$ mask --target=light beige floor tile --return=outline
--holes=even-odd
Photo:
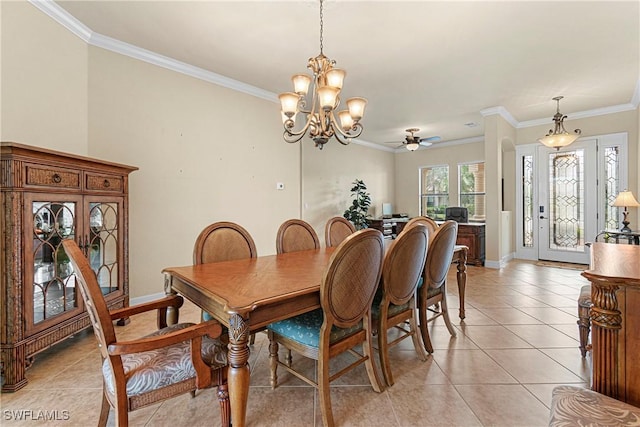
[[[477,426],[482,425],[473,412],[462,398],[453,385],[440,385],[414,386],[404,385],[400,387],[393,386],[387,390],[400,426]]]
[[[467,326],[462,328],[465,335],[479,347],[484,349],[499,348],[531,348],[532,346],[504,326],[500,325],[484,325],[482,326]]]
[[[460,385],[455,387],[476,415],[485,426],[505,427],[524,426],[532,427],[548,425],[549,409],[521,385],[484,385]]]
[[[522,311],[516,308],[484,308],[479,310],[502,325],[513,324],[541,324],[542,322],[528,315]]]
[[[554,348],[552,349],[539,349],[545,354],[572,372],[580,377],[586,382],[590,381],[591,375],[591,352],[587,353],[587,357],[582,358],[578,348]]]
[[[585,380],[578,376],[565,367],[537,349],[506,349],[504,350],[486,350],[486,353],[498,364],[521,383],[569,383],[582,382]]]
[[[574,339],[575,341],[579,342],[579,328],[576,322],[573,324],[550,324],[551,327],[557,330]]]
[[[475,309],[466,303],[465,312],[466,316],[464,320],[461,320],[458,318],[451,317],[452,323],[456,325],[497,325],[498,323],[477,309]]]
[[[390,362],[392,374],[395,382],[393,387],[397,388],[426,386],[428,384],[451,384],[448,378],[442,371],[432,356],[428,356],[426,361],[421,361],[414,352],[404,351],[391,351],[390,353]]]
[[[331,387],[331,403],[334,420],[336,425],[347,426],[360,426],[364,427],[373,426],[399,426],[398,422],[393,409],[391,401],[387,393],[376,393],[369,387],[347,386],[340,386],[338,387]],[[322,418],[319,398],[316,393],[315,406],[316,404],[315,426],[322,426]]]
[[[449,350],[434,352],[433,356],[438,365],[449,379],[454,385],[463,384],[501,384],[516,383],[517,381],[502,368],[482,350]]]
[[[522,307],[520,310],[546,324],[576,324],[577,318],[577,308],[574,316],[557,308],[553,307]],[[575,303],[573,307],[578,307]]]
[[[577,341],[548,325],[506,325],[505,327],[533,346],[539,348],[569,347],[573,348],[577,346]]]

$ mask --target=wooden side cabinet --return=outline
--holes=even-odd
[[[2,372],[2,392],[14,392],[27,385],[25,371],[32,364],[35,355],[90,325],[89,319],[77,290],[75,276],[60,241],[73,238],[83,250],[96,274],[109,308],[127,307],[129,302],[128,263],[128,175],[137,168],[10,142],[1,142],[0,174],[2,215],[0,219],[3,233],[0,242],[0,259],[2,274],[0,281],[0,291],[2,308],[0,329],[1,349],[0,368]]]
[[[591,282],[591,298],[593,305],[590,312],[592,328],[592,371],[591,388],[595,391],[636,406],[640,406],[640,366],[637,361],[640,347],[640,245],[614,244],[598,242],[591,245],[591,259],[590,268],[581,274]]]
[[[458,235],[456,243],[458,245],[466,245],[469,249],[467,263],[472,265],[483,266],[485,261],[485,224],[459,223],[458,226]]]

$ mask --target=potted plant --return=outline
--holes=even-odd
[[[351,189],[351,193],[354,198],[350,207],[345,211],[343,216],[354,224],[357,230],[363,229],[368,227],[367,215],[371,202],[370,194],[366,191],[367,189],[366,184],[361,180],[357,179],[353,182],[353,186]]]

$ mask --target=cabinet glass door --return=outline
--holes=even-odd
[[[33,256],[33,325],[37,324],[55,316],[78,309],[75,281],[75,277],[67,256],[61,244],[63,239],[75,239],[78,225],[78,203],[71,201],[32,201],[32,231],[31,235]]]
[[[89,231],[87,244],[88,256],[92,269],[96,272],[98,283],[104,295],[119,290],[118,285],[120,283],[119,276],[119,256],[118,249],[120,228],[119,223],[119,202],[89,202]]]

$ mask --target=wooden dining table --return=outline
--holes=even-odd
[[[210,314],[229,329],[228,362],[228,383],[233,426],[245,426],[250,379],[249,360],[249,334],[263,330],[270,323],[298,315],[320,307],[319,291],[324,272],[335,248],[316,249],[247,259],[177,267],[165,268],[165,294],[180,294]],[[464,317],[464,288],[466,284],[466,247],[455,247],[454,260],[458,265],[457,275],[460,299],[460,317]],[[179,313],[169,311],[167,315],[169,324],[177,323]]]

